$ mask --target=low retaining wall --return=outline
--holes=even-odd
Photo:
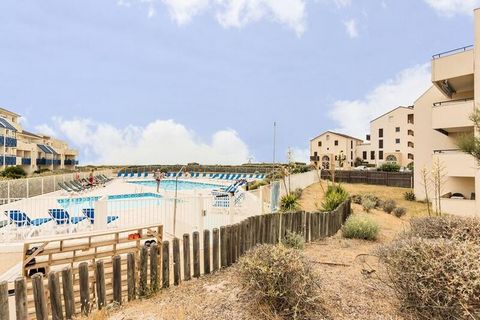
[[[335,172],[335,182],[354,183],[360,183],[376,185],[383,185],[387,186],[409,188],[413,188],[413,173],[389,172],[371,171],[339,170]],[[331,180],[332,176],[330,171],[322,170],[321,173],[321,178]]]

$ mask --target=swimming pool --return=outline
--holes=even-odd
[[[178,180],[177,183],[178,190],[213,189],[217,189],[224,186],[222,185],[191,181]],[[175,190],[175,180],[162,180],[160,184],[160,188],[164,190],[170,191]],[[126,183],[136,184],[144,186],[152,187],[156,188],[156,180],[144,180],[140,181],[130,181]]]
[[[89,197],[67,198],[63,198],[57,199],[58,204],[64,209],[75,210],[79,210],[85,208],[93,208],[95,202],[102,198],[99,196],[91,196]],[[162,198],[161,195],[147,192],[147,193],[122,194],[114,195],[108,195],[107,197],[109,205],[110,206],[116,202],[122,200],[148,199],[158,199]]]

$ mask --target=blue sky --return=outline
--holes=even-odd
[[[277,158],[284,159],[288,147],[294,148],[297,159],[304,159],[309,139],[325,130],[336,129],[363,137],[370,119],[395,106],[409,104],[429,85],[429,61],[432,54],[471,44],[473,40],[473,22],[471,10],[480,3],[475,0],[228,0],[77,0],[73,1],[51,0],[34,1],[1,0],[0,8],[0,106],[24,115],[24,128],[55,135],[68,141],[80,150],[82,163],[156,163],[197,161],[207,163],[240,163],[251,157],[258,161],[270,161],[272,157],[272,122],[278,123]]]

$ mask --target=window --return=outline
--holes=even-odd
[[[326,140],[329,141],[330,136],[328,135],[326,135]]]
[[[383,141],[381,138],[379,141],[379,148],[382,149],[383,149]]]
[[[414,148],[414,143],[410,141],[408,143],[408,147]]]
[[[322,146],[322,142],[320,140],[318,143],[319,148],[320,147]]]
[[[414,131],[412,130],[408,130],[408,135],[413,136],[414,136]]]
[[[396,127],[395,130],[396,132],[400,132],[400,127]]]
[[[367,151],[363,151],[363,152],[362,156],[363,160],[367,160]]]
[[[338,146],[338,140],[335,140],[334,143],[335,146]]]
[[[353,159],[353,151],[351,151],[350,154],[350,159]]]
[[[414,160],[414,155],[410,153],[408,155],[408,159],[413,160]]]
[[[351,140],[351,147],[353,150],[353,140]]]
[[[400,144],[400,140],[398,137],[396,140],[395,138],[395,143],[398,144]]]
[[[370,156],[371,160],[375,160],[375,151],[371,151]]]
[[[379,160],[383,160],[383,150],[380,150],[379,153]]]
[[[383,136],[383,128],[381,128],[378,130],[378,134],[381,139]]]
[[[317,157],[318,156],[318,152],[316,150],[314,153],[314,157]]]
[[[370,141],[370,134],[367,134],[366,136],[366,140],[369,141]]]

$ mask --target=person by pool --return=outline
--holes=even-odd
[[[155,179],[157,186],[157,193],[159,192],[160,184],[161,181],[163,177],[163,173],[160,172],[160,168],[159,170],[158,168],[154,174]]]

